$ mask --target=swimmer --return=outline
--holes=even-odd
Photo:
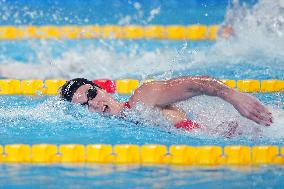
[[[90,112],[95,112],[107,115],[113,115],[123,117],[123,111],[134,107],[139,104],[148,107],[154,107],[159,109],[164,117],[174,126],[177,128],[182,128],[189,131],[193,129],[202,127],[197,123],[190,120],[187,116],[186,112],[180,108],[174,105],[174,103],[187,100],[192,97],[200,95],[216,96],[232,104],[237,111],[243,116],[259,124],[267,126],[272,125],[272,115],[264,105],[254,97],[231,88],[222,83],[222,82],[208,76],[183,76],[164,81],[155,81],[144,83],[134,91],[128,102],[120,102],[114,99],[113,97],[91,81],[83,78],[78,78],[70,80],[63,85],[60,92],[60,97],[64,100],[74,103],[80,104],[87,107]]]
[[[218,36],[225,38],[228,38],[235,35],[234,31],[232,26],[221,25],[218,31]]]

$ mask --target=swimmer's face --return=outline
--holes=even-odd
[[[72,102],[80,104],[85,105],[87,106],[89,111],[91,112],[95,112],[105,114],[112,115],[116,114],[114,110],[115,109],[113,104],[115,104],[115,102],[113,98],[101,89],[97,88],[97,95],[87,94],[93,92],[89,89],[92,89],[93,86],[86,84],[87,85],[83,85],[77,89],[72,98]],[[95,98],[90,98],[90,96],[92,96]],[[89,95],[89,99],[88,97]]]

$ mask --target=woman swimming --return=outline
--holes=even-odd
[[[107,115],[113,115],[122,116],[123,109],[135,107],[137,104],[141,104],[146,107],[154,107],[159,109],[164,117],[173,125],[177,128],[183,128],[187,130],[191,130],[196,128],[200,128],[199,124],[189,119],[185,111],[178,107],[174,106],[174,103],[186,100],[192,97],[200,95],[216,96],[232,104],[237,111],[243,116],[259,124],[267,126],[272,125],[272,115],[264,105],[254,97],[231,88],[222,83],[222,82],[208,76],[185,76],[163,81],[154,81],[145,83],[135,90],[134,94],[130,97],[128,102],[120,102],[114,99],[114,98],[92,82],[83,78],[78,78],[68,81],[61,89],[60,95],[62,99],[75,103],[88,106],[88,110],[91,112],[95,112]]]

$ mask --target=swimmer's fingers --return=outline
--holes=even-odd
[[[251,119],[257,123],[263,125],[268,126],[272,124],[272,115],[265,106],[260,103],[256,98],[251,97],[251,99],[246,105],[248,109],[247,110],[248,112],[247,116],[250,120]]]
[[[241,115],[256,122],[257,123],[263,125],[267,125],[267,126],[271,125],[272,121],[272,116],[270,112],[268,111],[264,105],[263,106],[259,100],[254,97],[243,93],[239,93],[237,92],[232,96],[233,98],[233,100],[231,102]]]
[[[264,125],[265,125],[265,122],[263,121],[257,116],[253,114],[251,114],[248,118],[259,124]]]
[[[252,111],[249,117],[254,121],[259,124],[263,125],[268,126],[272,124],[272,119],[271,115],[270,115],[265,112],[259,112],[258,110],[254,109],[253,113]]]
[[[266,107],[259,103],[255,108],[254,111],[254,113],[257,117],[265,122],[265,125],[271,125],[273,123],[273,119],[271,111],[270,113],[269,111]]]
[[[256,107],[256,109],[260,112],[262,112],[267,114],[271,116],[272,116],[272,113],[263,105],[259,102],[257,102]]]

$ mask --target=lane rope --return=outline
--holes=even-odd
[[[36,96],[45,95],[57,95],[60,88],[67,80],[21,80],[9,79],[0,80],[0,95],[38,95]],[[244,80],[220,80],[225,84],[230,87],[238,89],[239,91],[251,93],[252,92],[263,92],[261,93],[270,92],[284,92],[284,80],[255,80],[248,79]],[[145,80],[141,81],[134,79],[121,79],[119,80],[103,79],[92,80],[103,89],[109,93],[125,94],[128,95],[132,93],[138,87],[145,82],[150,82],[155,80]]]
[[[177,145],[168,146],[155,144],[143,145],[141,146],[129,144],[121,145],[93,144],[86,145],[74,144],[55,145],[53,144],[36,144],[32,145],[20,144],[8,144],[10,145],[0,146],[0,162],[5,163],[90,163],[102,163],[125,164],[158,164],[200,166],[237,165],[256,165],[271,164],[284,165],[284,145],[282,148],[277,146],[244,146],[240,145],[220,147],[222,146],[199,146]]]
[[[75,25],[61,26],[46,25],[48,26],[0,26],[0,40],[12,40],[35,39],[90,39],[94,38],[115,39],[156,39],[179,40],[216,40],[219,28],[219,25],[190,25],[186,26],[180,25],[171,25],[167,26],[161,25],[147,25],[149,26],[135,25],[120,26],[118,25],[95,25],[79,26]],[[224,32],[227,30],[223,30]]]

